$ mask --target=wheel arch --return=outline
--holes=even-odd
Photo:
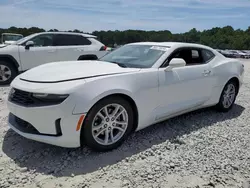
[[[120,97],[124,99],[132,106],[134,117],[133,131],[135,131],[137,129],[138,125],[139,117],[138,108],[135,101],[130,95],[120,92],[115,92],[117,93],[114,93],[103,96],[94,102],[92,106],[89,109],[87,113],[99,102],[102,100],[106,99],[107,98],[117,96],[115,97]],[[81,132],[83,131],[82,126],[81,128]],[[82,124],[83,126],[84,122],[84,120]],[[87,114],[86,115],[87,117]]]
[[[77,60],[77,61],[88,60],[97,60],[98,59],[97,55],[93,54],[86,54],[84,55],[80,55]]]
[[[134,117],[133,131],[135,131],[137,129],[138,125],[139,118],[138,109],[136,104],[133,98],[132,98],[128,95],[121,93],[116,93],[106,96],[108,97],[117,96],[122,98],[129,102],[130,105],[132,106]]]
[[[0,55],[0,60],[2,60],[7,61],[12,63],[18,72],[19,65],[20,66],[17,61],[13,56],[9,55]]]
[[[235,82],[237,85],[237,93],[238,95],[240,84],[240,80],[237,76],[233,76],[229,78],[226,80],[227,81],[223,80],[226,81],[224,83],[221,88],[220,91],[220,96],[218,97],[220,97],[223,91],[223,90],[227,83],[229,83],[231,81],[235,81]]]
[[[240,86],[240,82],[238,77],[234,76],[235,77],[230,78],[226,83],[225,85],[231,81],[235,82],[237,86],[237,94],[238,94]]]
[[[235,89],[237,89],[236,92],[235,99],[233,100],[235,100],[239,92],[240,85],[240,81],[238,77],[236,76],[234,76],[229,79],[227,81],[222,88],[219,100],[217,104],[215,106],[216,109],[221,112],[228,112],[232,107],[232,103],[231,106],[231,107],[226,108],[224,107],[223,106],[221,101],[222,99],[223,91],[226,87],[227,84],[231,82],[234,82],[235,83],[237,88]]]

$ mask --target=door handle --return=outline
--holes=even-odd
[[[203,75],[206,76],[210,75],[211,71],[212,70],[204,70]]]

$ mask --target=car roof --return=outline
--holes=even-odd
[[[71,32],[63,32],[59,31],[53,32],[47,31],[49,32],[41,32],[36,34],[66,34],[79,35],[89,38],[98,38],[96,36],[88,34],[83,33]]]
[[[2,35],[11,35],[20,36],[24,36],[22,34],[12,33],[2,33]]]
[[[213,48],[203,45],[199,44],[192,43],[178,42],[138,42],[134,43],[129,43],[132,45],[158,45],[172,48],[187,47],[205,48],[207,49],[214,50]]]

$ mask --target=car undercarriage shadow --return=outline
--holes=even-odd
[[[178,138],[183,135],[187,135],[200,129],[207,127],[212,126],[221,122],[239,117],[241,115],[245,108],[237,104],[234,107],[229,113],[219,113],[210,108],[200,110],[179,116],[149,127],[141,131],[132,134],[121,147],[113,151],[101,153],[92,151],[86,147],[75,149],[62,148],[41,143],[26,139],[18,135],[13,130],[8,130],[3,141],[3,152],[17,163],[21,167],[26,167],[30,170],[33,170],[40,173],[50,174],[57,177],[70,176],[72,174],[76,175],[90,173],[95,171],[102,167],[113,165],[120,161],[146,150],[153,146],[166,142],[173,143],[177,147],[181,144],[186,144],[180,142]]]

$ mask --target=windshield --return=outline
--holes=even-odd
[[[37,34],[32,34],[30,35],[25,37],[20,39],[21,40],[16,41],[15,44],[20,44],[27,40],[27,39],[31,38]]]
[[[108,62],[115,63],[124,67],[144,68],[148,68],[152,67],[157,60],[170,48],[165,46],[144,45],[125,45],[115,50],[100,58],[99,60]]]

